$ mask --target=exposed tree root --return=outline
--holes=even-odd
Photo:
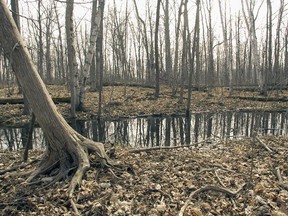
[[[71,179],[70,184],[66,192],[68,198],[70,202],[72,208],[76,215],[79,213],[77,208],[77,204],[74,198],[74,193],[76,188],[81,185],[82,179],[87,170],[90,168],[90,163],[88,154],[88,150],[96,153],[100,161],[101,167],[106,167],[107,169],[114,177],[119,178],[112,170],[113,166],[105,152],[104,147],[102,143],[94,142],[76,133],[71,136],[73,144],[74,145],[70,145],[71,143],[67,146],[63,145],[53,145],[53,149],[48,143],[47,151],[40,164],[38,168],[31,173],[31,174],[23,184],[28,185],[39,183],[47,183],[44,188],[48,187],[52,185],[56,182],[66,178],[72,170],[76,170]],[[44,175],[48,174],[52,177],[44,178],[43,177],[43,181],[39,181],[31,182],[36,178],[43,174]]]
[[[270,149],[260,138],[256,136],[255,138],[267,151],[272,153],[274,151]]]
[[[79,212],[75,202],[73,198],[70,198],[69,200],[72,208],[75,214],[78,215],[79,215]]]
[[[234,197],[240,193],[242,191],[249,185],[245,184],[242,187],[235,192],[232,191],[228,189],[212,185],[207,185],[192,192],[189,196],[185,203],[182,207],[179,213],[179,216],[183,216],[185,211],[188,206],[189,203],[192,198],[203,192],[211,190],[214,191],[223,193],[229,196],[230,197]]]
[[[8,168],[4,170],[0,170],[0,175],[2,175],[6,173],[14,171],[20,169],[27,167],[29,165],[34,163],[38,161],[39,160],[34,160],[28,163],[21,163],[21,164],[9,167]]]
[[[272,164],[269,164],[270,168],[272,172],[277,178],[280,186],[284,189],[288,191],[288,185],[284,183],[283,179],[281,175],[280,168],[278,167],[277,166],[274,170],[274,166],[273,168]]]

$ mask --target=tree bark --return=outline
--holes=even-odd
[[[160,11],[160,6],[161,0],[158,0],[157,5],[156,16],[155,33],[155,67],[155,72],[156,70],[155,77],[155,98],[157,98],[159,97],[160,89],[160,79],[159,81],[160,75],[159,58],[158,38],[159,27]]]
[[[178,55],[179,47],[179,41],[180,29],[181,19],[182,11],[182,7],[184,4],[184,0],[181,0],[180,5],[178,11],[178,18],[176,27],[175,32],[175,47],[174,58],[173,75],[174,83],[173,81],[172,94],[174,96],[176,95],[177,87],[177,81],[178,77],[177,76],[178,72],[179,54]]]
[[[66,29],[67,47],[68,65],[70,76],[70,83],[71,103],[71,115],[73,118],[76,117],[76,111],[79,106],[79,94],[78,96],[79,88],[78,66],[76,59],[75,42],[74,33],[73,12],[74,5],[74,0],[69,0],[67,1],[66,14]]]
[[[73,167],[77,169],[71,181],[70,187],[68,188],[67,195],[71,198],[75,189],[76,185],[80,184],[84,173],[90,166],[89,159],[87,153],[87,149],[90,149],[96,152],[100,158],[102,163],[107,164],[107,157],[102,143],[94,142],[84,137],[71,128],[62,115],[58,113],[55,105],[46,88],[44,83],[37,72],[36,68],[32,61],[31,57],[14,21],[4,0],[0,0],[0,45],[3,49],[6,56],[10,58],[11,64],[20,83],[38,122],[44,132],[48,144],[46,153],[40,165],[28,178],[25,182],[30,182],[31,181],[40,174],[44,174],[59,166],[60,168],[53,181],[57,181],[65,177]]]
[[[191,67],[189,72],[188,91],[188,96],[186,110],[186,117],[190,116],[191,99],[192,95],[192,78],[194,71],[194,67],[195,57],[198,58],[199,58],[199,41],[200,23],[199,19],[200,9],[200,0],[197,0],[196,3],[196,12],[195,23],[193,41],[193,45],[191,53],[192,56],[190,60],[190,67]],[[196,61],[196,70],[199,66],[199,63],[200,62]]]
[[[175,80],[173,79],[172,70],[172,60],[171,49],[170,30],[170,23],[169,4],[169,0],[166,0],[165,7],[165,17],[164,21],[165,39],[165,67],[168,78],[169,85],[173,88],[173,87]]]
[[[78,110],[83,112],[84,108],[84,103],[86,87],[89,74],[93,58],[96,48],[96,43],[100,30],[100,24],[102,23],[103,17],[104,7],[105,1],[103,0],[99,0],[99,8],[95,17],[94,23],[92,24],[92,28],[90,38],[90,42],[87,55],[86,56],[84,68],[83,73],[83,79],[82,84],[80,88],[79,99],[79,105]]]
[[[21,31],[20,24],[19,7],[19,1],[17,0],[12,0],[11,2],[12,16],[14,20],[19,31],[20,33]],[[16,78],[19,89],[18,93],[23,95],[24,99],[24,104],[23,115],[30,115],[31,111],[29,105],[29,104],[25,95],[22,91],[21,85],[20,85],[18,80]]]

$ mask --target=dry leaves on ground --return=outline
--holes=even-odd
[[[104,169],[96,168],[98,164],[92,163],[93,167],[86,174],[81,186],[76,193],[77,207],[79,212],[83,215],[177,215],[188,199],[190,194],[208,185],[219,187],[235,192],[246,184],[245,188],[235,196],[213,190],[204,191],[192,197],[185,210],[183,215],[288,215],[288,191],[279,182],[275,173],[276,167],[280,172],[284,185],[288,184],[288,143],[286,138],[280,137],[263,137],[260,139],[274,151],[269,153],[259,142],[255,143],[250,139],[221,141],[214,144],[207,144],[193,148],[187,148],[142,152],[135,154],[128,153],[128,149],[117,148],[115,163],[125,165],[125,170],[115,169],[115,173],[122,179],[117,179]],[[48,188],[42,188],[47,178],[42,178],[38,184],[24,187],[20,184],[25,180],[20,176],[16,177],[10,173],[0,176],[0,208],[4,215],[73,215],[73,211],[65,195],[69,179],[58,183]],[[21,160],[21,152],[1,152],[0,170]],[[40,157],[40,152],[32,151],[33,158]],[[36,164],[21,170],[23,173]],[[91,155],[92,162],[96,160],[96,155]]]

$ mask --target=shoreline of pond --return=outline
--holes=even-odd
[[[172,96],[171,89],[166,86],[162,87],[162,91],[158,99],[153,98],[153,89],[145,87],[117,86],[105,86],[103,93],[102,115],[100,119],[109,120],[114,120],[126,118],[169,116],[185,116],[187,95],[187,90],[185,90],[182,104],[179,103],[179,91],[176,96]],[[257,92],[246,91],[242,90],[235,90],[231,96],[226,88],[215,88],[208,91],[192,91],[191,113],[233,111],[231,112],[244,111],[253,111],[257,110],[265,112],[274,111],[286,111],[288,107],[288,90],[278,91],[270,91],[266,102],[264,97],[259,96]],[[69,123],[75,120],[94,120],[98,118],[97,114],[98,108],[98,92],[87,92],[85,99],[85,111],[76,113],[76,119],[70,117],[70,103],[57,103],[56,105],[58,110]],[[31,116],[22,115],[23,109],[23,104],[0,104],[0,126],[20,126],[29,123]],[[56,98],[67,98],[70,94],[65,86],[47,86],[51,97]],[[0,89],[0,99],[4,93],[6,89]],[[20,96],[15,93],[10,98],[16,98]]]

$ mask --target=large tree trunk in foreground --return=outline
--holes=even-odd
[[[71,180],[71,184],[67,192],[69,197],[72,197],[76,185],[80,184],[83,175],[90,165],[87,153],[87,149],[91,149],[97,153],[104,164],[107,162],[107,157],[102,143],[94,142],[84,137],[72,129],[61,115],[57,112],[56,107],[51,98],[33,63],[27,48],[23,41],[15,23],[10,15],[9,10],[4,0],[0,0],[0,45],[3,49],[5,54],[10,60],[12,66],[35,115],[40,125],[44,132],[48,144],[46,153],[41,164],[31,175],[27,180],[27,183],[39,175],[45,173],[58,166],[60,167],[58,174],[54,177],[54,181],[60,180],[61,178],[65,177],[72,168],[77,167],[76,172]]]

